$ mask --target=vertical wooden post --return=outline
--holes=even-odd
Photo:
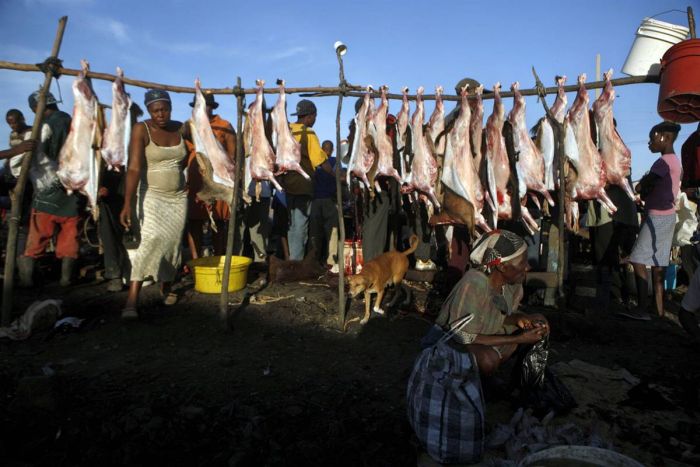
[[[687,8],[687,12],[689,28],[690,38],[695,40],[696,36],[696,26],[693,12],[692,7],[688,6]]]
[[[596,80],[596,81],[600,81],[601,62],[601,58],[600,54],[596,54],[595,64]],[[595,91],[595,97],[596,99],[600,96],[601,92],[600,88],[596,88]]]
[[[336,159],[335,166],[336,188],[336,198],[338,221],[338,242],[337,246],[338,276],[338,314],[339,328],[343,330],[345,319],[345,297],[344,274],[345,270],[344,249],[345,233],[344,224],[342,194],[341,180],[342,176],[341,166],[342,162],[339,156],[340,146],[340,128],[343,97],[347,83],[345,79],[341,50],[337,47],[336,54],[339,66],[339,77],[341,92],[339,93],[336,118]]]
[[[564,169],[566,162],[566,157],[563,140],[565,135],[566,123],[560,123],[553,115],[545,99],[546,93],[546,89],[542,83],[533,66],[532,72],[536,80],[536,87],[546,115],[554,130],[555,138],[555,157],[558,161],[559,165],[558,218],[558,249],[557,282],[558,296],[560,299],[564,297],[563,280],[566,262],[565,251],[565,191],[566,183]]]
[[[241,78],[237,77],[236,95],[237,99],[237,137],[235,170],[233,196],[230,205],[230,213],[227,236],[227,240],[225,258],[222,282],[222,291],[220,296],[219,313],[225,329],[228,329],[228,285],[229,281],[232,256],[236,230],[236,221],[238,205],[240,197],[239,195],[243,166],[244,154],[242,131],[242,122],[244,107],[244,96],[241,90]]]
[[[32,160],[33,152],[25,153],[22,161],[21,170],[15,189],[15,199],[12,205],[9,223],[9,227],[4,274],[1,321],[3,326],[9,326],[12,315],[12,297],[14,281],[14,271],[17,252],[17,238],[25,188]],[[46,94],[49,88],[53,74],[53,69],[45,70],[45,79],[40,91],[31,134],[31,139],[36,140],[40,137],[43,116],[46,106]],[[51,53],[50,58],[57,59],[68,17],[64,16],[60,20]]]

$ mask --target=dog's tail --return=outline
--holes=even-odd
[[[413,253],[414,253],[418,246],[419,242],[418,238],[415,234],[410,237],[409,243],[410,241],[410,247],[406,250],[402,252],[405,256],[407,256]]]

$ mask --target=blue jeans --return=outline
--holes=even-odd
[[[305,249],[308,236],[311,205],[311,197],[307,195],[293,195],[287,194],[287,208],[289,213],[290,223],[288,234],[289,251],[291,260],[300,260],[304,258],[305,254]]]

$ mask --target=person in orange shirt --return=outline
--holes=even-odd
[[[203,227],[210,219],[208,210],[212,210],[212,216],[216,224],[216,232],[209,226],[212,236],[213,255],[225,255],[227,222],[231,213],[227,202],[220,200],[209,206],[197,198],[197,193],[201,190],[203,181],[200,172],[193,143],[186,138],[186,143],[188,150],[187,181],[188,191],[188,210],[187,233],[188,243],[193,259],[200,257],[203,253],[202,248]],[[212,94],[204,94],[207,113],[214,135],[231,159],[235,161],[236,147],[236,134],[230,122],[213,113],[219,105]],[[194,99],[190,106],[194,107]]]

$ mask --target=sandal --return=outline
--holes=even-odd
[[[122,309],[121,315],[121,319],[124,320],[129,320],[138,319],[139,316],[136,307],[126,307]]]
[[[170,292],[166,294],[161,293],[161,294],[163,298],[163,304],[166,306],[171,306],[176,304],[178,300],[178,298],[177,294],[173,292]]]

